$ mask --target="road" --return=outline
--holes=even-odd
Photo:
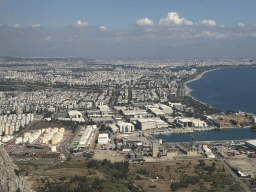
[[[59,147],[61,153],[64,154],[65,158],[69,158],[68,157],[70,154],[69,150],[69,146],[73,137],[72,135],[68,135],[64,142],[60,145],[60,149]]]
[[[217,152],[213,150],[209,147],[215,155],[218,160],[220,160],[225,167],[236,180],[244,189],[246,192],[251,192],[250,190],[243,182],[240,178],[240,177],[237,176],[232,170],[226,162],[225,159],[220,156]]]
[[[64,142],[60,145],[60,149],[59,147],[61,153],[64,154],[65,158],[69,158],[67,157],[71,154],[70,153],[69,149],[73,147],[72,146],[73,143],[80,131],[83,126],[79,126],[76,130],[74,134],[73,133],[67,136],[67,137]]]

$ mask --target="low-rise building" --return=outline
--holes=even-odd
[[[98,143],[101,144],[107,144],[109,140],[108,134],[106,133],[101,133],[103,134],[99,134],[98,139]]]
[[[155,129],[156,127],[156,121],[155,121],[151,119],[137,119],[137,123],[138,127],[140,130]]]
[[[134,130],[134,125],[132,123],[122,122],[117,122],[117,124],[116,124],[119,129],[119,132],[125,133],[126,132],[133,132]]]

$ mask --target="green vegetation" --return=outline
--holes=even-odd
[[[181,188],[187,188],[189,184],[195,185],[196,184],[199,182],[199,177],[197,176],[185,176],[183,179],[178,182],[171,184],[171,188],[174,192],[175,191]]]
[[[52,158],[59,159],[60,158],[60,154],[58,153],[42,153],[41,156],[41,158]]]
[[[90,178],[92,177],[80,176],[75,175],[75,176],[70,178],[69,182],[54,182],[50,183],[49,181],[46,182],[45,187],[38,189],[38,191],[45,192],[84,192],[105,191],[128,191],[126,186],[122,184],[124,183],[120,183],[117,181],[110,181],[102,179],[97,178],[99,177]]]
[[[161,190],[166,191],[184,191],[203,192],[222,191],[226,192],[233,191],[243,191],[243,189],[225,169],[223,171],[221,162],[215,161],[206,161],[202,160],[189,162],[164,162],[155,164],[149,163],[137,163],[130,166],[128,161],[118,162],[113,163],[106,159],[102,161],[90,160],[83,160],[71,160],[48,168],[44,170],[44,177],[39,175],[35,180],[36,187],[36,191],[41,192],[66,191],[70,192],[85,191],[144,191],[154,190],[157,191]],[[250,185],[256,185],[256,180],[252,180]],[[74,171],[78,174],[74,175]],[[65,170],[65,176],[63,174]]]
[[[94,153],[94,151],[90,151],[90,152],[87,151],[83,153],[83,157],[86,157],[87,159],[92,158],[92,157]]]
[[[97,176],[92,177],[84,176],[79,176],[75,175],[74,177],[60,177],[57,181],[53,181],[45,180],[45,184],[44,187],[39,187],[38,190],[40,192],[76,192],[111,191],[139,191],[139,189],[133,185],[132,181],[127,182],[129,169],[129,163],[128,161],[112,163],[106,159],[102,160],[104,161],[99,161],[93,160],[77,163],[71,161],[60,164],[47,169],[45,170],[51,170],[61,168],[82,168],[88,170],[88,175],[94,175],[96,170],[104,173],[104,179],[102,179]]]
[[[256,178],[252,178],[250,181],[250,187],[252,188],[256,188]]]
[[[149,175],[149,171],[146,170],[148,169],[144,169],[140,168],[141,169],[137,169],[137,173],[144,175]]]
[[[194,189],[193,192],[206,192],[233,191],[239,191],[237,192],[243,191],[243,189],[235,180],[230,174],[221,173],[217,171],[215,170],[217,170],[215,162],[214,161],[210,167],[210,165],[206,165],[204,161],[203,160],[199,160],[199,164],[195,166],[194,167],[194,173],[197,174],[193,176],[189,176],[185,174],[182,174],[179,180],[179,182],[173,183],[171,184],[171,188],[174,192],[182,188],[186,188],[190,185],[194,185],[198,184],[200,187],[200,189]],[[211,187],[212,188],[208,189],[203,185],[205,183],[210,183]],[[186,167],[184,165],[183,167],[179,167],[177,170],[184,168]]]
[[[20,175],[20,171],[16,169],[14,169],[15,174],[18,176]]]

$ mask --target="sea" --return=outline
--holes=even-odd
[[[248,128],[240,129],[242,128],[224,128],[226,129],[216,130],[210,130],[196,131],[195,130],[193,134],[189,133],[172,133],[169,135],[160,134],[155,136],[155,138],[165,140],[165,142],[189,142],[192,140],[192,136],[194,137],[195,141],[215,141],[234,140],[241,140],[256,139],[256,131]]]
[[[215,108],[225,111],[227,110],[231,110],[235,111],[239,110],[245,112],[250,112],[256,115],[256,67],[245,67],[241,68],[234,68],[222,69],[211,71],[206,73],[198,80],[191,82],[186,85],[193,90],[190,94],[196,99],[204,102]]]
[[[190,94],[196,99],[205,103],[213,107],[224,111],[228,110],[248,112],[256,114],[256,67],[242,67],[238,68],[229,68],[210,71],[204,74],[199,80],[193,81],[187,84],[188,87],[193,90]],[[251,131],[253,130],[247,128],[243,129],[235,128],[237,129],[222,129],[219,131],[214,130],[196,131],[194,133],[195,141],[231,140],[256,139],[256,131]],[[168,135],[157,135],[156,138],[159,139],[163,139],[167,142],[187,142],[191,141],[191,134],[179,133],[175,133]]]

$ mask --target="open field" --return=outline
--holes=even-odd
[[[149,163],[141,163],[130,165],[130,173],[134,178],[138,178],[138,175],[142,180],[135,179],[135,184],[142,187],[146,191],[170,191],[170,184],[180,181],[181,175],[194,176],[198,176],[195,172],[195,167],[200,163],[197,161],[182,161],[178,162],[176,161],[174,162]],[[229,174],[225,169],[225,172],[222,172],[222,165],[220,162],[207,160],[205,162],[206,166],[212,166],[213,161],[216,165],[216,171],[221,170],[220,174],[221,173]],[[182,192],[191,191],[194,189],[200,189],[200,182],[194,185],[190,184],[187,188],[177,190]],[[212,188],[211,187],[211,182],[204,182],[204,186],[208,189]],[[141,170],[146,170],[146,174],[137,173]],[[156,188],[152,188],[153,185]]]
[[[118,151],[106,150],[94,150],[94,154],[93,158],[97,160],[102,160],[107,159],[111,161],[112,162],[116,162],[128,160],[128,158],[124,158],[126,157]]]
[[[232,167],[237,169],[246,175],[251,175],[252,178],[254,178],[256,174],[256,162],[255,158],[248,158],[247,155],[243,154],[242,155],[238,155],[231,157],[227,158],[226,161]]]
[[[47,180],[52,181],[59,181],[59,178],[64,177],[66,177],[68,181],[70,177],[74,177],[76,175],[78,176],[95,177],[102,179],[104,175],[100,172],[96,170],[91,170],[86,167],[88,161],[82,160],[71,160],[73,161],[68,161],[66,162],[53,167],[51,167],[39,173],[27,177],[27,180],[32,190],[36,190],[36,188],[45,186],[44,185]]]
[[[99,178],[101,185],[107,188],[103,191],[112,191],[108,187],[113,187],[122,191],[127,191],[133,187],[135,191],[158,191],[164,192],[165,191],[176,191],[183,192],[192,191],[197,192],[206,191],[234,191],[239,192],[244,190],[240,186],[223,166],[221,162],[213,160],[164,162],[158,163],[136,163],[128,164],[129,168],[126,176],[121,174],[125,174],[122,170],[124,165],[112,164],[108,161],[80,160],[71,160],[55,166],[48,168],[44,171],[35,174],[27,178],[28,181],[32,189],[39,191],[45,190],[46,183],[51,183],[56,186],[68,186],[70,187],[75,176],[79,179],[81,177],[86,176],[85,185],[93,188],[93,179],[95,181]]]

